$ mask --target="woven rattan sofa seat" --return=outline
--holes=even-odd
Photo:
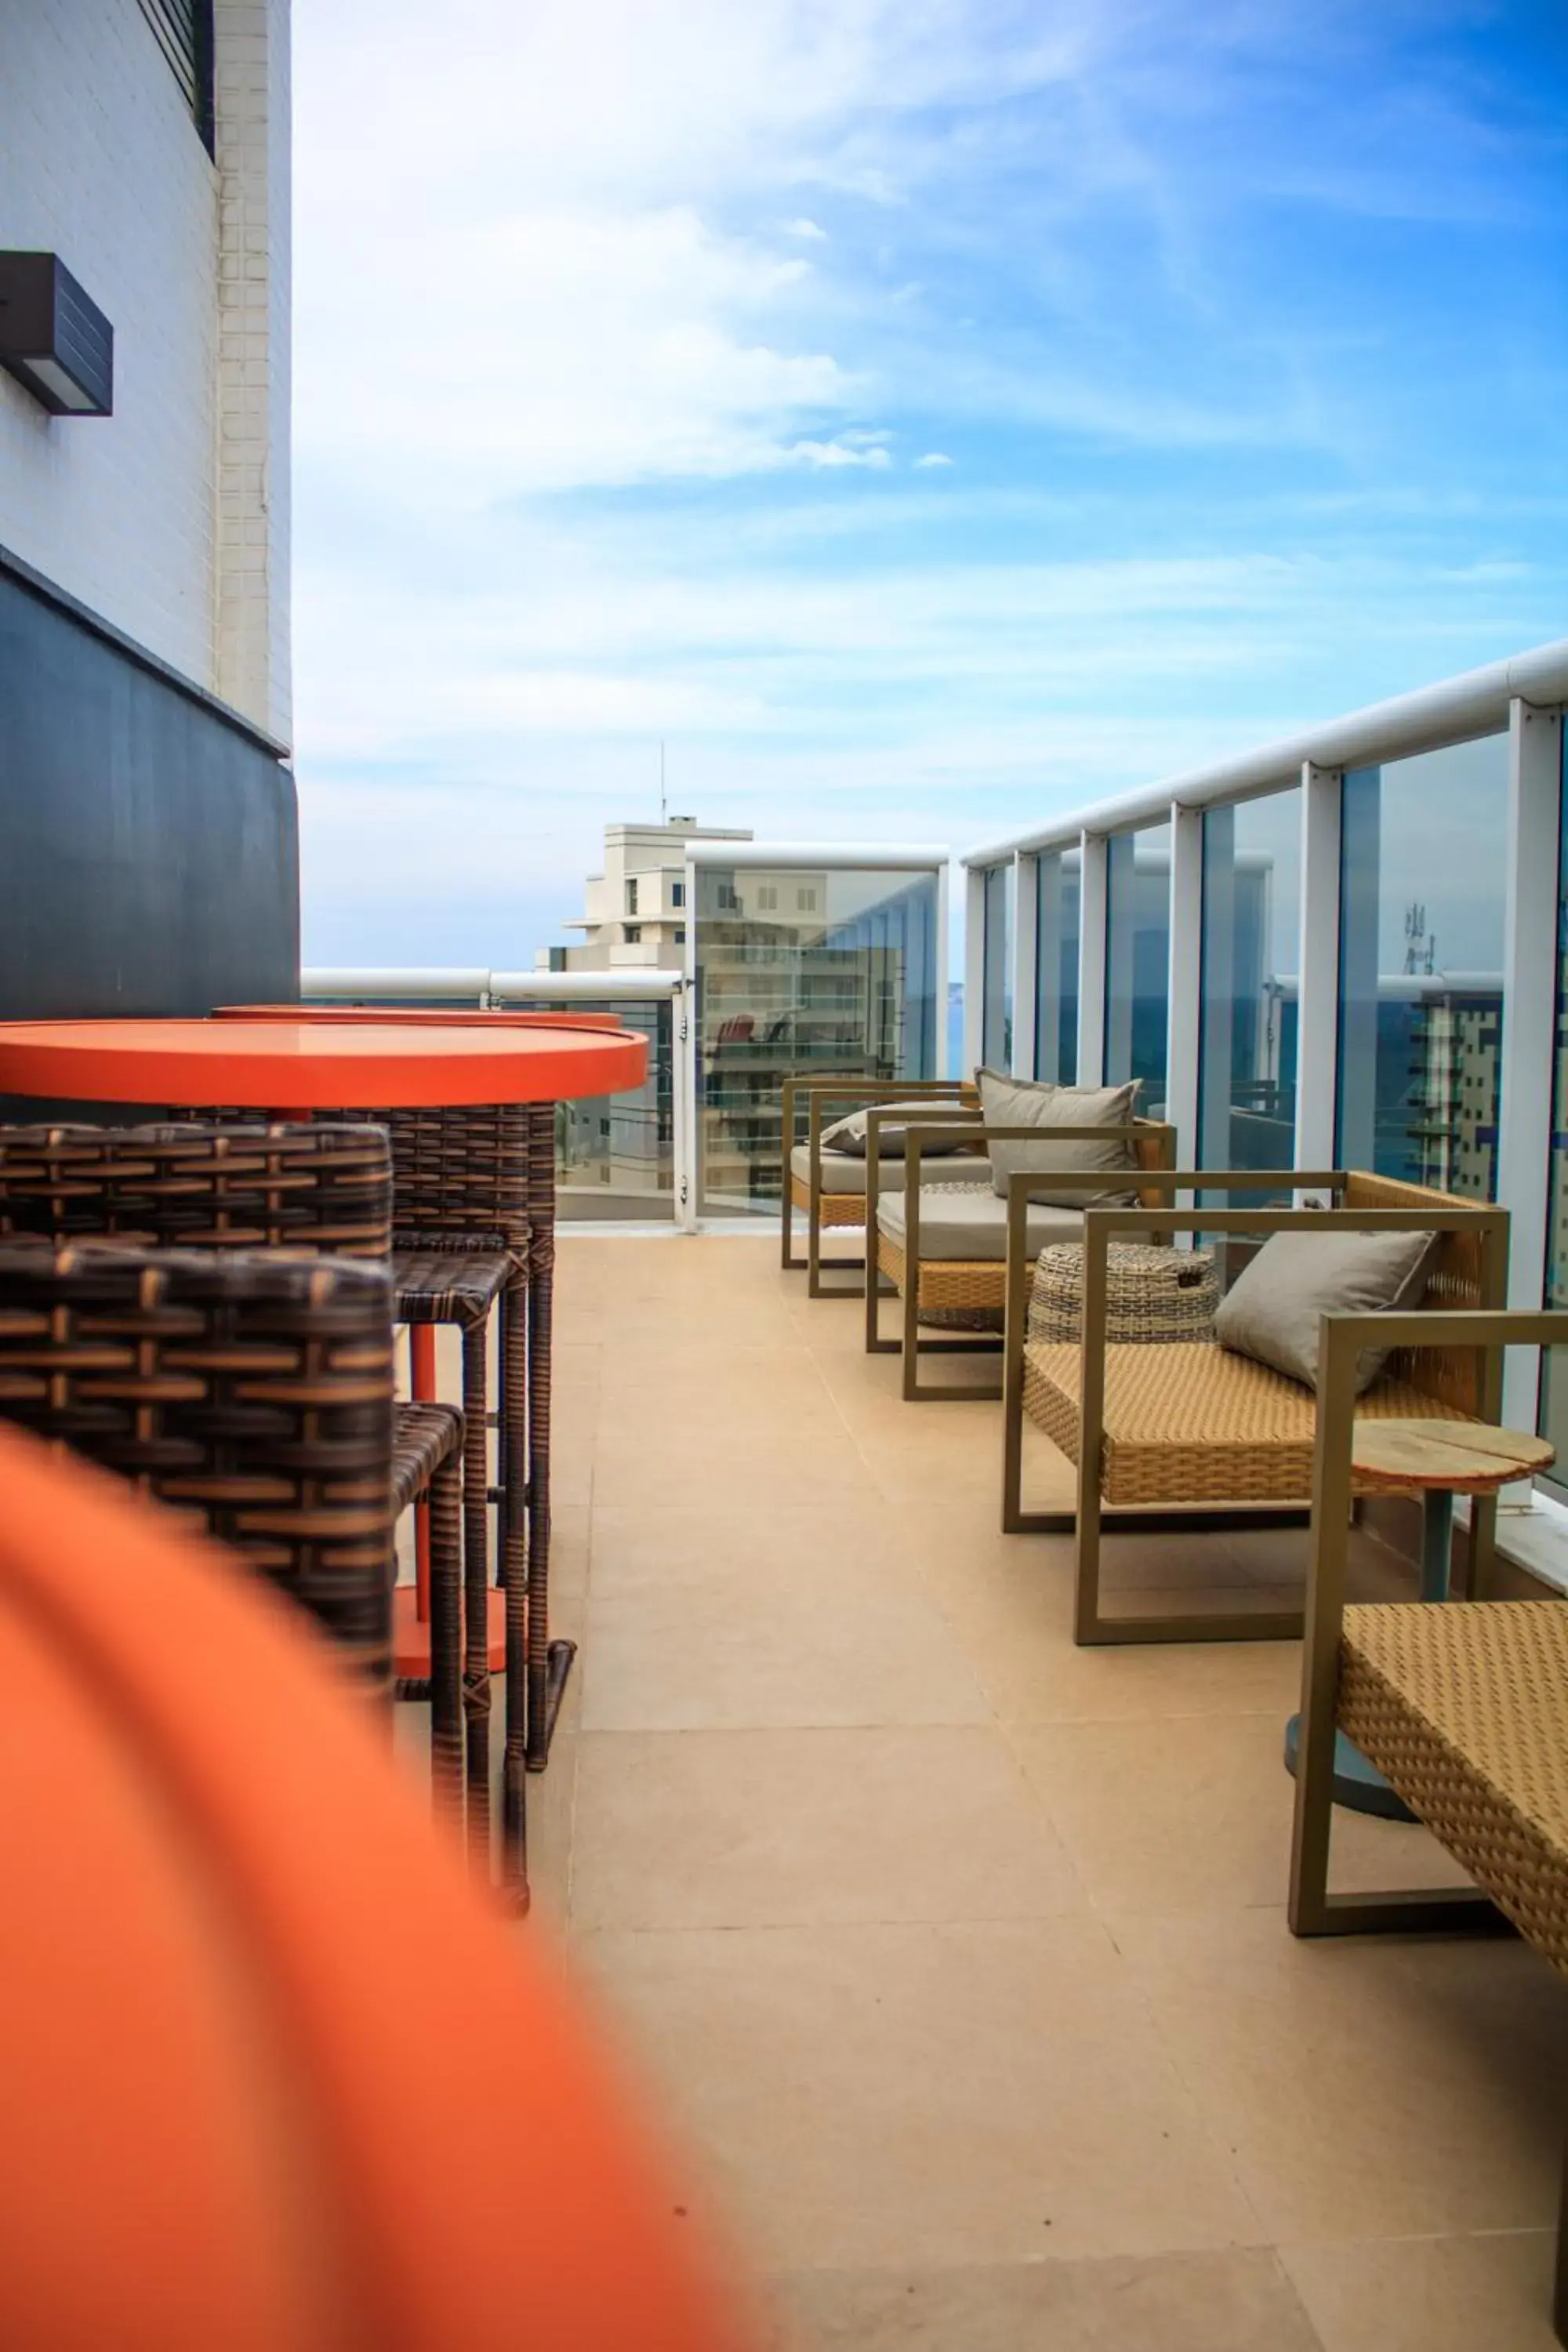
[[[987,1176],[972,1181],[944,1179],[921,1187],[920,1252],[921,1263],[1005,1264],[1007,1205],[995,1192]],[[1083,1230],[1082,1211],[1069,1207],[1031,1202],[1027,1213],[1026,1245],[1032,1256],[1050,1244],[1079,1240]],[[906,1249],[907,1218],[902,1191],[880,1200],[878,1211],[878,1229],[903,1255]]]
[[[483,1323],[511,1275],[513,1261],[504,1250],[413,1249],[397,1246],[390,1260],[397,1320],[405,1323],[445,1323],[468,1326]]]
[[[1111,1506],[1274,1502],[1305,1505],[1310,1496],[1316,1418],[1313,1392],[1266,1367],[1208,1341],[1176,1347],[1152,1343],[1107,1346],[1101,1496]],[[1076,1465],[1079,1458],[1080,1352],[1077,1345],[1030,1343],[1025,1349],[1024,1403],[1032,1419]],[[1384,1378],[1357,1401],[1357,1414],[1375,1418],[1466,1419],[1461,1412],[1395,1378]]]
[[[1494,1903],[1557,1968],[1568,1971],[1568,1605],[1553,1601],[1354,1605],[1344,1612],[1339,1663],[1338,1722]]]
[[[464,1433],[463,1413],[455,1407],[431,1402],[398,1403],[394,1415],[392,1476],[395,1510],[400,1514],[425,1492],[436,1469],[447,1458],[461,1452]]]

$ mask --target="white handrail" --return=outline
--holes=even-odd
[[[674,995],[683,984],[679,971],[642,968],[569,972],[531,971],[495,971],[486,968],[311,968],[301,972],[300,993],[305,999],[361,1000],[532,1001],[566,1003],[664,999]]]
[[[1084,834],[1100,835],[1168,816],[1173,806],[1193,807],[1297,783],[1306,762],[1326,770],[1373,765],[1508,729],[1510,702],[1516,698],[1547,709],[1568,700],[1568,639],[1562,639],[1310,727],[1290,737],[1097,803],[970,851],[961,860],[967,866],[996,866],[1018,852],[1030,854],[1075,845]]]

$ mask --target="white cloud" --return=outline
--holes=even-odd
[[[914,461],[916,470],[951,467],[954,461],[949,455],[936,451],[931,451],[923,454]]]
[[[826,240],[827,232],[813,220],[802,217],[783,223],[783,234],[793,237],[807,241]]]
[[[880,469],[889,468],[893,461],[887,447],[879,444],[868,446],[858,445],[845,436],[832,440],[800,440],[792,445],[785,454],[790,459],[817,469],[855,467]]]

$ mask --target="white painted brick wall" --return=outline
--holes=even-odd
[[[219,93],[219,147],[234,154],[244,229],[261,230],[264,244],[245,257],[264,295],[259,317],[247,308],[244,351],[220,354],[220,197],[226,190],[136,0],[0,0],[0,247],[56,250],[115,325],[115,415],[106,420],[52,418],[11,377],[0,371],[0,541],[191,678],[278,733],[288,729],[288,0],[218,0],[220,57],[231,78]],[[246,478],[234,488],[245,509],[222,516],[219,466],[226,422]],[[232,614],[243,572],[247,616],[226,659]],[[227,134],[224,108],[243,100],[244,131],[237,149]],[[247,570],[237,559],[248,543],[263,560]]]
[[[219,694],[239,709],[268,712],[272,731],[288,740],[290,720],[289,606],[289,64],[288,0],[217,0],[215,12],[219,220],[218,510],[215,658]]]

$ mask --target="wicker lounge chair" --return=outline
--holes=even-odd
[[[1505,1297],[1508,1213],[1374,1175],[1343,1171],[1291,1171],[1293,1185],[1338,1198],[1338,1208],[1090,1209],[1084,1220],[1083,1336],[1079,1343],[1044,1344],[1027,1339],[1027,1297],[1034,1260],[1025,1237],[1027,1179],[1010,1186],[1002,1523],[1005,1532],[1076,1532],[1075,1641],[1084,1643],[1300,1637],[1302,1612],[1102,1615],[1100,1580],[1101,1528],[1210,1512],[1234,1527],[1238,1516],[1300,1517],[1308,1507],[1317,1406],[1311,1391],[1216,1344],[1107,1344],[1104,1334],[1108,1250],[1112,1242],[1194,1232],[1262,1237],[1274,1231],[1436,1231],[1440,1237],[1427,1291],[1433,1306],[1499,1307]],[[1479,1418],[1483,1401],[1472,1350],[1402,1349],[1358,1406],[1363,1415]],[[1078,1468],[1076,1511],[1025,1511],[1022,1500],[1023,1423],[1026,1412]],[[1147,1181],[1171,1202],[1184,1192],[1278,1191],[1279,1171],[1165,1171]],[[1484,1502],[1477,1510],[1489,1528],[1496,1505]]]
[[[933,1121],[947,1122],[950,1114],[970,1124],[978,1109],[978,1096],[972,1083],[953,1080],[874,1082],[848,1077],[838,1079],[786,1078],[783,1085],[782,1125],[788,1161],[781,1213],[781,1263],[784,1270],[807,1270],[809,1297],[823,1297],[821,1237],[823,1231],[866,1225],[867,1165],[865,1158],[832,1150],[822,1144],[824,1126],[853,1110],[908,1101],[929,1106]],[[797,1212],[807,1220],[807,1254],[804,1259],[794,1254],[794,1216]],[[848,1271],[863,1265],[862,1259],[838,1258],[832,1263]],[[806,1110],[805,1133],[801,1136],[800,1103]],[[890,1166],[884,1180],[890,1184],[897,1180]]]
[[[1322,1322],[1322,1391],[1314,1461],[1311,1557],[1290,1875],[1289,1926],[1300,1937],[1353,1934],[1516,1930],[1559,1970],[1568,1974],[1568,1608],[1561,1601],[1487,1599],[1491,1527],[1476,1511],[1468,1601],[1345,1607],[1352,1425],[1363,1402],[1353,1395],[1353,1358],[1388,1318],[1333,1315]],[[1407,1806],[1468,1873],[1478,1891],[1447,1888],[1331,1895],[1327,1892],[1336,1725],[1384,1775]],[[1568,1345],[1568,1313],[1439,1313],[1431,1334],[1441,1349],[1482,1350],[1481,1418],[1494,1421],[1500,1400],[1502,1345]],[[1568,2344],[1568,2169],[1565,2166],[1556,2261],[1553,2319],[1559,2343]],[[1427,1318],[1398,1317],[1394,1335],[1402,1345],[1419,1344]]]
[[[990,1184],[951,1191],[928,1172],[924,1150],[929,1140],[942,1140],[941,1129],[914,1125],[906,1129],[901,1192],[882,1187],[879,1129],[885,1115],[873,1112],[868,1120],[868,1183],[878,1192],[877,1265],[865,1277],[866,1351],[902,1354],[902,1393],[906,1401],[997,1398],[1003,1384],[921,1383],[918,1368],[921,1354],[1001,1349],[1006,1300],[1009,1203]],[[1174,1156],[1174,1129],[1159,1122],[1136,1120],[1125,1127],[973,1126],[973,1139],[978,1148],[998,1141],[1047,1144],[1126,1140],[1138,1172],[1168,1170]],[[1079,1190],[1089,1200],[1117,1184],[1106,1171],[1067,1169],[1049,1174],[1037,1171],[1012,1180],[1026,1208],[1035,1249],[1081,1235],[1083,1210],[1027,1201],[1031,1192]],[[884,1280],[902,1301],[899,1338],[881,1337],[880,1298]],[[981,1333],[978,1339],[921,1339],[921,1326],[939,1320]],[[1141,1202],[1155,1207],[1168,1196],[1163,1191],[1129,1182]]]

